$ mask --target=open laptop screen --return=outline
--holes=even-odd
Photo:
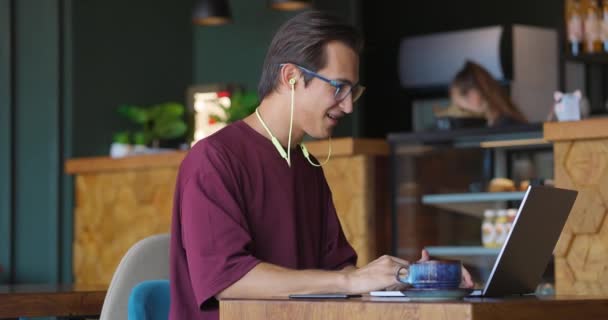
[[[538,284],[547,265],[577,196],[577,191],[551,187],[535,186],[528,188],[520,207],[512,228],[499,254],[482,294],[484,296],[501,296],[532,293]]]

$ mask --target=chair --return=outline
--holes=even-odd
[[[148,280],[139,284],[134,287],[129,299],[128,306],[128,320],[167,320],[169,315],[170,295],[169,280]]]
[[[105,298],[101,311],[100,320],[116,320],[127,319],[128,313],[128,303],[133,288],[142,282],[149,280],[169,279],[169,234],[161,234],[148,237],[138,242],[131,247],[123,257],[114,273]]]

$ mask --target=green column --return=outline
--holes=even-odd
[[[10,53],[11,37],[10,27],[11,23],[11,0],[0,0],[0,107],[0,266],[1,264],[5,272],[0,273],[0,283],[5,283],[9,281],[9,273],[11,269],[11,209],[12,205],[11,174],[12,169],[11,156],[11,122],[10,120],[12,115],[10,74],[12,69]]]
[[[59,220],[60,169],[62,165],[59,160],[60,132],[59,126],[61,77],[60,70],[60,49],[59,0],[19,0],[15,2],[16,35],[15,60],[16,76],[14,84],[15,88],[15,113],[14,118],[15,134],[12,140],[14,147],[15,198],[14,231],[13,239],[15,248],[14,269],[16,282],[45,283],[57,282],[59,275],[58,265],[59,247],[58,224]]]

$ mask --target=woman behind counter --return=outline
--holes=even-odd
[[[488,126],[493,127],[506,126],[516,124],[526,123],[527,121],[525,117],[521,112],[513,103],[505,91],[495,79],[481,65],[468,61],[463,68],[458,72],[454,78],[450,88],[450,95],[453,103],[469,111],[477,113],[484,113]]]

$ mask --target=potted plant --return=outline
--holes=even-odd
[[[151,150],[150,148],[158,150],[162,141],[166,141],[183,137],[188,128],[184,120],[185,108],[182,104],[171,102],[145,107],[130,105],[121,105],[118,109],[118,113],[140,126],[140,130],[133,135],[133,141],[136,147],[135,153],[145,153]]]
[[[183,137],[189,129],[184,120],[185,109],[182,104],[174,102],[168,102],[147,107],[131,105],[121,105],[118,109],[118,114],[128,119],[141,128],[132,135],[132,141],[129,141],[129,136],[128,132],[119,132],[114,135],[114,143],[122,145],[132,143],[135,145],[131,151],[136,154],[146,153],[159,151],[161,142]],[[124,150],[117,148],[119,154],[123,154]],[[113,154],[111,149],[110,154]]]
[[[131,147],[129,143],[129,131],[122,131],[114,134],[113,138],[113,142],[110,148],[110,157],[117,158],[126,156],[130,153]]]

